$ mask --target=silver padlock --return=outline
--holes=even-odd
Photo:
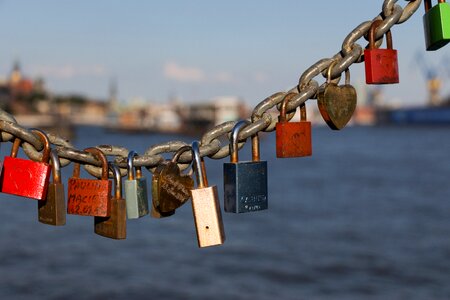
[[[191,190],[192,206],[198,242],[199,247],[207,247],[224,244],[225,236],[223,223],[218,195],[217,186],[208,186],[206,177],[204,165],[202,165],[203,160],[200,155],[198,142],[194,141],[192,144],[193,162],[193,168],[196,175],[198,188]]]
[[[149,213],[146,178],[142,176],[142,172],[140,167],[133,167],[133,158],[138,155],[134,151],[130,151],[128,156],[127,165],[127,169],[128,173],[127,178],[124,182],[125,190],[125,194],[127,214],[127,219],[136,219],[144,216]]]
[[[260,211],[268,208],[267,169],[267,161],[260,161],[259,144],[258,134],[252,135],[252,161],[239,162],[238,157],[238,135],[241,129],[249,123],[248,121],[238,121],[231,132],[230,145],[230,149],[231,163],[224,163],[224,208],[225,212],[240,213]]]

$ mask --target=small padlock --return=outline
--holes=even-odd
[[[259,139],[257,134],[252,136],[252,161],[238,162],[238,134],[242,127],[250,123],[247,121],[238,121],[231,132],[230,147],[231,163],[224,163],[224,210],[227,212],[238,213],[251,212],[268,209],[267,181],[267,161],[259,161]]]
[[[391,30],[386,31],[387,49],[375,49],[375,34],[376,28],[383,22],[380,20],[375,20],[372,24],[369,33],[369,48],[364,50],[365,71],[366,81],[367,84],[390,84],[399,83],[399,76],[398,65],[397,50],[393,49]]]
[[[339,85],[331,81],[331,71],[336,62],[336,60],[329,65],[327,76],[327,83],[318,90],[317,97],[317,102],[319,110],[324,120],[331,129],[335,130],[339,130],[345,127],[350,120],[356,108],[357,100],[357,94],[355,88],[350,83],[350,74],[349,69],[345,69],[345,85]]]
[[[276,156],[279,158],[295,157],[312,156],[311,130],[311,122],[306,121],[306,107],[304,102],[300,107],[300,122],[288,122],[286,119],[286,104],[297,94],[293,93],[290,93],[285,96],[281,106],[280,112],[279,121],[276,125]]]
[[[94,220],[95,233],[102,236],[114,239],[126,239],[126,221],[127,217],[126,210],[126,201],[122,197],[122,191],[121,176],[120,171],[118,167],[111,163],[110,162],[109,167],[112,170],[115,184],[114,195],[110,200],[110,217],[95,217]]]
[[[191,189],[192,207],[196,229],[198,244],[199,247],[206,247],[220,245],[224,243],[225,239],[225,235],[218,194],[217,186],[208,186],[204,165],[204,160],[200,155],[198,142],[194,141],[192,144],[193,162],[193,168],[196,175],[197,183],[197,188]]]
[[[19,196],[42,200],[46,197],[51,169],[49,162],[51,148],[50,147],[50,143],[45,133],[36,129],[31,130],[38,135],[44,146],[41,163],[26,159],[16,158],[21,141],[19,138],[15,138],[13,146],[11,150],[11,156],[5,156],[1,179],[1,192]]]
[[[75,163],[72,177],[68,180],[68,197],[67,210],[68,214],[72,214],[88,216],[93,216],[106,217],[110,215],[111,182],[108,178],[108,162],[103,152],[96,148],[88,148],[83,150],[92,154],[102,163],[102,174],[101,179],[85,179],[79,178],[80,174],[80,163]]]
[[[42,201],[38,201],[38,218],[39,222],[50,225],[57,226],[61,226],[66,224],[66,210],[65,197],[64,186],[61,181],[60,162],[56,150],[52,150],[50,154],[52,165],[52,173],[53,179],[50,183],[48,188],[47,193],[46,199]]]
[[[133,167],[133,158],[138,155],[134,151],[130,151],[128,155],[127,166],[127,178],[124,183],[125,188],[126,210],[128,219],[134,219],[142,217],[148,214],[149,212],[147,193],[147,183],[146,178],[142,176],[141,167]]]
[[[171,161],[165,161],[157,167],[153,175],[152,182],[152,201],[153,205],[152,212],[152,216],[157,217],[161,217],[173,215],[176,209],[188,201],[190,197],[190,191],[193,187],[194,183],[191,176],[182,173],[177,163],[182,153],[192,150],[190,146],[183,146],[175,153]]]
[[[423,17],[423,22],[425,35],[426,49],[428,51],[432,51],[437,50],[445,45],[450,42],[450,5],[444,0],[439,0],[437,5],[432,7],[432,0],[424,0],[425,9],[425,13]]]

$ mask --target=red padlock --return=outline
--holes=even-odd
[[[80,174],[80,163],[75,163],[72,177],[68,180],[68,194],[67,213],[72,214],[88,216],[109,217],[110,215],[110,202],[112,184],[108,177],[108,163],[106,157],[101,150],[94,148],[88,148],[83,150],[93,154],[102,162],[102,175],[100,180],[96,179],[85,179],[79,178]]]
[[[47,135],[41,131],[35,129],[31,131],[37,134],[43,143],[44,147],[41,163],[16,157],[22,140],[15,138],[13,146],[11,150],[11,155],[5,157],[3,167],[1,179],[1,192],[38,200],[42,200],[46,197],[51,169],[49,162],[51,147]]]
[[[397,50],[393,50],[391,30],[386,31],[387,49],[375,49],[375,33],[376,29],[382,22],[381,20],[377,20],[372,23],[369,33],[369,49],[365,49],[364,51],[365,71],[367,84],[390,84],[399,83],[399,76],[398,65]]]
[[[297,94],[290,93],[285,96],[281,106],[279,121],[276,125],[276,157],[281,158],[295,157],[312,156],[311,129],[311,122],[306,121],[306,107],[304,103],[300,106],[300,114],[301,118],[300,122],[290,122],[286,121],[286,106],[289,100],[290,100]]]

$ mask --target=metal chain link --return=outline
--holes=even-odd
[[[280,109],[281,102],[287,94],[295,94],[286,106],[287,120],[292,118],[297,108],[309,99],[315,99],[319,88],[319,83],[313,79],[320,74],[326,78],[326,73],[331,63],[335,62],[330,74],[332,80],[339,81],[342,73],[354,63],[364,62],[363,47],[355,42],[364,37],[368,41],[367,35],[371,25],[374,20],[383,20],[375,32],[376,46],[381,45],[383,35],[395,25],[405,22],[416,12],[422,1],[418,0],[409,0],[404,8],[397,4],[397,0],[385,0],[382,6],[382,11],[372,20],[361,23],[346,36],[341,46],[341,50],[330,58],[325,58],[318,61],[303,72],[299,79],[298,85],[286,92],[278,92],[266,98],[254,108],[249,124],[241,130],[238,137],[239,147],[243,146],[247,138],[262,132],[270,132],[274,130],[278,120],[272,118],[269,111],[275,109]],[[24,128],[18,124],[13,116],[0,109],[0,136],[2,142],[13,141],[16,137],[23,141],[22,147],[29,158],[36,161],[40,160],[43,155],[39,152],[44,148],[41,140],[28,129]],[[92,175],[97,177],[101,176],[101,164],[92,154],[77,149],[68,141],[56,135],[47,134],[51,143],[57,151],[62,167],[66,166],[72,162],[84,164],[87,171]],[[229,144],[221,146],[221,140],[229,141],[229,135],[237,121],[221,123],[205,133],[200,140],[201,144],[200,153],[201,157],[207,156],[213,159],[221,159],[230,155],[229,150]],[[132,161],[135,166],[146,167],[151,173],[165,158],[160,154],[167,153],[173,153],[187,144],[180,141],[171,141],[164,143],[150,146],[143,155],[136,156]],[[122,146],[106,145],[97,146],[105,155],[114,157],[114,162],[120,167],[122,176],[126,176],[128,149]],[[179,162],[183,169],[188,167],[192,159],[192,153],[186,152],[180,156]]]

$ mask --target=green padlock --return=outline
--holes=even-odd
[[[125,183],[125,194],[127,214],[127,219],[136,219],[144,216],[148,214],[149,212],[147,193],[147,187],[146,178],[142,176],[141,167],[133,167],[133,158],[138,155],[134,151],[130,151],[128,156],[127,163],[127,170],[128,176],[124,183]],[[136,171],[134,175],[134,170]]]
[[[444,46],[450,42],[450,5],[444,0],[439,0],[437,5],[432,7],[432,0],[424,0],[426,14],[423,17],[423,21],[425,34],[426,48],[427,51],[433,51],[438,49]]]

